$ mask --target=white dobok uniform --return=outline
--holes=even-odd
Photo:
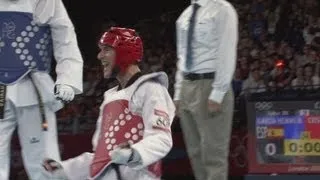
[[[60,159],[57,137],[57,133],[55,112],[63,106],[61,102],[56,100],[54,96],[54,88],[55,84],[60,84],[71,86],[76,94],[82,93],[82,77],[83,61],[79,49],[73,25],[69,18],[65,8],[61,0],[0,0],[0,84],[5,85],[6,89],[5,103],[0,102],[1,105],[5,105],[3,118],[0,118],[0,180],[9,180],[10,158],[10,146],[12,133],[17,125],[22,150],[22,154],[24,165],[27,171],[29,178],[33,180],[43,180],[47,179],[44,175],[41,164],[45,156],[56,159]],[[31,77],[37,87],[44,105],[45,115],[48,126],[47,131],[42,131],[42,119],[40,115],[39,102],[35,87],[32,82]],[[57,79],[55,83],[53,81],[49,74],[52,54],[57,62],[56,69]]]
[[[166,156],[172,147],[171,125],[175,114],[175,107],[171,98],[167,90],[168,82],[167,74],[160,72],[141,76],[132,84],[125,88],[120,90],[116,87],[105,92],[104,96],[104,100],[100,108],[100,113],[92,141],[93,147],[93,153],[86,152],[74,158],[61,162],[65,174],[69,180],[84,180],[88,179],[105,180],[117,180],[116,171],[109,164],[113,162],[110,157],[110,152],[116,148],[120,143],[128,142],[131,144],[131,148],[141,156],[140,161],[126,165],[120,165],[119,168],[123,180],[159,180],[161,176],[161,159]]]

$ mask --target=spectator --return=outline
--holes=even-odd
[[[271,71],[270,67],[268,63],[269,59],[268,58],[264,59],[261,63],[260,68],[260,73],[264,82],[264,84],[268,84],[268,83],[271,79],[270,71]]]
[[[276,87],[281,89],[284,88],[288,85],[289,85],[291,81],[291,77],[289,75],[288,69],[286,68],[284,63],[282,62],[284,61],[280,61],[276,63],[275,67],[272,71],[271,73],[273,81],[276,83]]]
[[[249,27],[251,35],[255,41],[256,40],[259,41],[261,36],[266,32],[266,23],[267,23],[265,19],[263,18],[262,14],[258,13],[260,14],[255,14],[253,15],[254,17],[252,21],[250,17],[249,19],[250,19],[249,23]]]
[[[96,87],[100,81],[101,80],[101,76],[97,74],[101,74],[100,73],[96,73],[93,71],[89,71],[85,77],[84,83],[83,86],[83,94],[86,96],[92,96],[94,93]]]
[[[235,96],[237,96],[241,93],[242,89],[242,82],[243,84],[242,78],[241,71],[238,67],[235,72],[234,77],[232,83],[233,88]]]
[[[316,87],[320,85],[320,81],[319,76],[315,75],[314,73],[314,69],[312,65],[311,64],[307,64],[304,68],[304,72],[305,76],[304,83],[305,86]]]
[[[304,81],[304,71],[303,67],[299,67],[297,70],[295,75],[297,76],[292,80],[291,85],[294,89],[301,89],[305,82]]]
[[[261,77],[260,72],[258,68],[253,68],[250,73],[250,77],[243,82],[242,91],[242,93],[249,92],[262,92],[266,90],[266,87],[264,83],[262,78]]]

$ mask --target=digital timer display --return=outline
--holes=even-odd
[[[319,156],[320,152],[320,141],[317,139],[313,140],[285,140],[284,143],[284,155],[291,156]]]

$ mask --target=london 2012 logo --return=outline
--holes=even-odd
[[[255,109],[258,110],[262,111],[263,110],[269,110],[273,107],[273,103],[271,102],[256,102],[255,105]]]
[[[3,38],[14,39],[16,35],[15,36],[16,24],[14,22],[10,21],[11,22],[5,22],[3,23],[1,28],[1,32],[0,36]]]

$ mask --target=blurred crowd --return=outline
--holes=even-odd
[[[240,95],[247,92],[259,92],[278,89],[290,89],[317,88],[320,84],[320,10],[320,4],[319,0],[234,0],[231,1],[237,10],[239,17],[239,37],[237,66],[232,85],[236,96]],[[140,67],[146,72],[164,71],[168,74],[170,82],[169,92],[173,96],[173,86],[175,78],[176,63],[175,42],[175,22],[181,12],[168,12],[159,17],[140,21],[134,26],[142,37],[144,41],[145,50],[143,62]],[[99,107],[102,100],[103,92],[117,83],[113,81],[108,81],[102,78],[101,68],[95,63],[86,63],[84,72],[84,93],[58,112],[58,118],[62,120],[63,124],[60,123],[60,131],[74,131],[79,132],[93,130],[99,111]],[[116,22],[105,22],[104,28],[116,25]]]
[[[302,86],[308,86],[308,88],[315,88],[320,85],[319,72],[320,28],[319,1],[313,0],[282,0],[278,1],[254,0],[250,4],[242,3],[235,4],[240,20],[239,28],[240,36],[238,48],[237,68],[234,77],[233,86],[236,93],[238,95],[247,91],[264,91],[276,89],[289,89],[306,88]]]

